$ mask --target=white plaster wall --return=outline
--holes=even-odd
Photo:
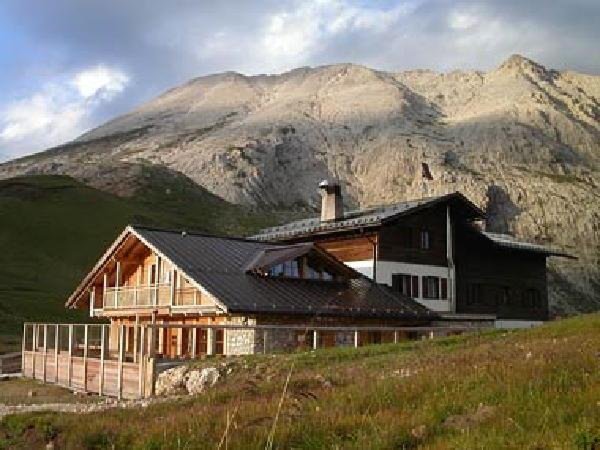
[[[435,311],[443,312],[447,312],[451,311],[451,304],[450,300],[438,300],[424,299],[422,296],[422,282],[421,278],[424,276],[434,276],[448,279],[448,296],[451,291],[449,272],[448,267],[440,266],[424,265],[408,263],[387,261],[377,261],[377,282],[392,286],[392,275],[400,273],[419,276],[419,297],[415,298],[420,303]],[[373,260],[367,260],[346,262],[346,264],[366,276],[372,278],[373,270]]]

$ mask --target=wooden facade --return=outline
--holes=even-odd
[[[458,315],[491,315],[499,319],[533,321],[548,320],[548,296],[546,270],[546,258],[554,253],[524,248],[498,246],[484,235],[472,222],[482,218],[459,199],[432,203],[431,207],[414,209],[371,225],[330,227],[330,231],[321,231],[313,233],[288,233],[279,238],[267,237],[285,242],[314,242],[351,266],[380,283],[386,284],[436,310]]]

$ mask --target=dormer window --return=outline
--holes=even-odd
[[[288,277],[299,278],[299,265],[297,260],[293,260],[291,261],[287,261],[283,263],[277,265],[273,267],[269,271],[269,276],[276,277],[283,276]]]

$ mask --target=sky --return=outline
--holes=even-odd
[[[277,73],[298,67],[351,62],[379,69],[396,71],[420,68],[441,71],[478,69],[491,70],[515,52],[524,55],[548,67],[600,74],[600,0],[491,0],[487,1],[443,0],[219,0],[1,0],[0,5],[0,161],[36,152],[71,140],[86,131],[193,77],[224,71],[235,71],[246,74]]]

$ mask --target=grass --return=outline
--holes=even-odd
[[[65,176],[29,176],[0,181],[0,353],[18,349],[23,320],[50,321],[83,320],[85,315],[66,311],[63,306],[67,297],[88,270],[127,224],[133,223],[175,228],[181,228],[219,234],[243,234],[252,232],[278,221],[276,215],[255,213],[228,203],[202,189],[186,178],[158,169],[146,167],[139,181],[140,187],[133,197],[123,198],[96,190]]]
[[[600,443],[600,314],[593,314],[552,323],[536,329],[511,332],[494,332],[435,340],[349,349],[340,348],[288,355],[243,357],[233,361],[233,372],[206,394],[133,410],[114,410],[85,416],[41,413],[7,417],[0,424],[0,437],[8,448],[36,448],[53,439],[57,448],[76,449],[214,449],[222,439],[228,423],[227,449],[264,449],[273,426],[275,414],[279,416],[273,436],[273,449],[591,449]],[[278,407],[292,363],[294,367],[279,415]]]
[[[95,403],[101,399],[97,396],[86,396],[76,395],[71,391],[62,387],[50,384],[44,384],[40,382],[28,379],[9,379],[7,380],[0,380],[0,404],[9,405],[43,404],[50,403]]]

